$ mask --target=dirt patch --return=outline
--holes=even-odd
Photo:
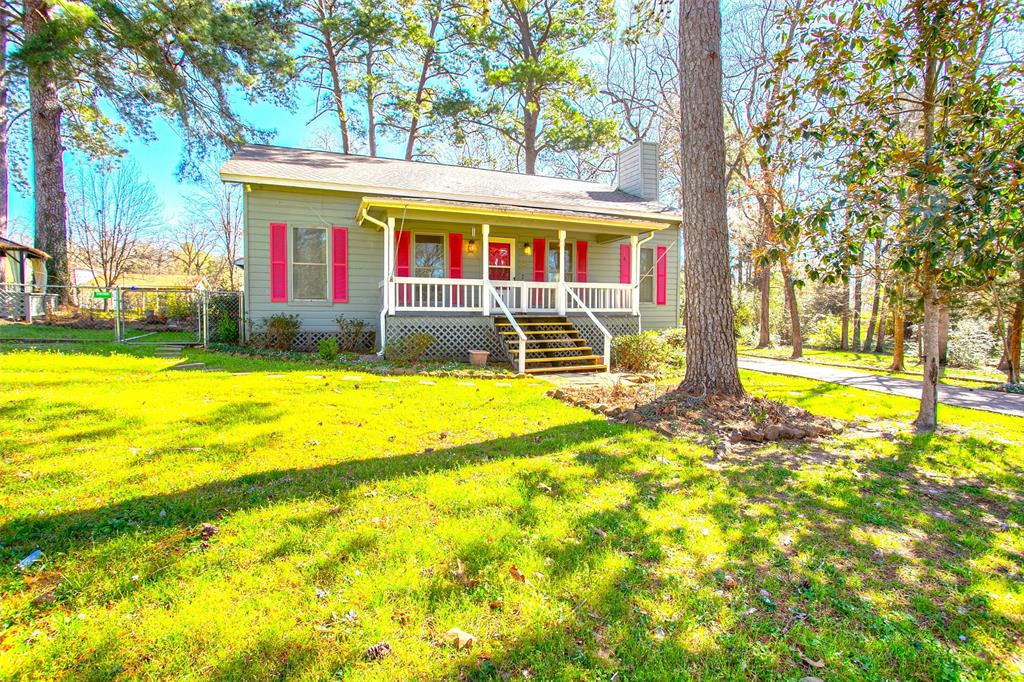
[[[814,415],[800,408],[755,396],[731,397],[693,397],[667,386],[621,383],[611,386],[580,386],[559,388],[548,393],[553,397],[604,415],[610,420],[647,427],[669,437],[688,435],[705,436],[720,442],[735,443],[760,443],[811,438],[838,433],[846,427],[843,422]]]

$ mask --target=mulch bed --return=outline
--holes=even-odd
[[[584,386],[559,388],[548,393],[553,397],[604,415],[611,421],[643,426],[669,437],[688,435],[707,436],[716,441],[726,443],[759,443],[820,437],[841,432],[845,426],[843,422],[814,415],[800,408],[755,396],[731,397],[718,396],[694,397],[676,390],[674,386],[658,386],[652,383],[638,384],[621,382],[613,386]]]

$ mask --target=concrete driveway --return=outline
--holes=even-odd
[[[739,366],[744,369],[783,375],[800,377],[844,385],[867,390],[919,399],[921,392],[921,381],[868,373],[845,368],[763,358],[739,357]],[[1024,395],[1005,393],[983,388],[976,389],[940,384],[938,388],[939,402],[946,405],[982,410],[1020,417],[1024,417]]]

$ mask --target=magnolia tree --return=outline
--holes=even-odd
[[[897,278],[921,297],[924,306],[923,345],[924,378],[917,427],[925,432],[936,428],[940,312],[953,293],[985,286],[1011,267],[1024,244],[1024,231],[1020,230],[1021,183],[1024,172],[1024,124],[1019,86],[1021,56],[1012,52],[1019,45],[1005,36],[1020,27],[1020,12],[1012,0],[983,3],[954,0],[907,0],[895,3],[824,2],[802,9],[795,18],[801,24],[799,48],[779,59],[800,59],[807,71],[790,85],[790,107],[802,115],[794,134],[815,144],[806,160],[806,171],[820,188],[780,215],[779,230],[791,239],[799,235],[808,239],[807,266],[812,278],[840,280],[860,261],[865,245],[883,237]]]

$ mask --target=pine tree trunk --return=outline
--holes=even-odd
[[[718,0],[680,0],[679,15],[680,128],[681,199],[684,234],[686,309],[686,374],[680,389],[692,393],[741,395],[744,391],[739,380],[730,289],[726,203],[724,120],[722,102],[721,20]]]
[[[797,299],[789,261],[786,259],[782,261],[781,267],[783,275],[786,301],[790,319],[791,339],[791,346],[792,348],[791,359],[800,359],[802,356],[802,333]]]
[[[884,290],[879,291],[879,305],[878,320],[876,332],[876,338],[874,350],[875,353],[882,353],[884,350],[885,326],[886,322],[886,303]]]
[[[405,160],[413,160],[420,127],[421,113],[426,93],[426,87],[430,71],[434,64],[435,47],[436,43],[434,39],[440,20],[440,13],[432,15],[428,36],[429,40],[421,67],[414,103],[414,109],[411,116],[405,154]]]
[[[328,69],[331,80],[332,94],[338,120],[342,144],[342,152],[346,154],[350,153],[350,146],[348,125],[344,99],[344,89],[341,77],[341,72],[330,26],[328,25],[326,16],[321,15],[320,29],[322,33],[327,60]]]
[[[848,277],[844,284],[844,291],[843,306],[841,316],[841,336],[840,349],[845,351],[849,349],[850,304],[850,283]]]
[[[950,307],[948,302],[944,302],[939,309],[938,334],[938,361],[941,366],[945,366],[947,363],[948,341],[950,328]]]
[[[524,173],[531,175],[536,174],[536,164],[538,156],[537,141],[540,102],[527,99],[527,103],[524,108],[523,117],[524,135],[522,149],[524,156]]]
[[[0,11],[0,238],[8,236],[8,183],[9,179],[8,150],[9,125],[8,116],[8,102],[9,98],[7,64],[7,45],[8,23],[6,12]],[[7,257],[0,255],[0,284],[6,282],[7,275],[6,271]]]
[[[759,306],[759,338],[757,348],[767,348],[771,347],[770,326],[770,268],[766,265],[760,268],[758,279],[758,283],[760,295]]]
[[[894,343],[893,358],[889,368],[892,371],[896,371],[901,372],[905,370],[905,314],[900,305],[896,304],[893,308]]]
[[[863,344],[863,350],[868,352],[871,348],[875,330],[880,310],[881,274],[881,246],[880,239],[876,239],[874,245],[875,262],[873,270],[874,288],[872,303],[868,327],[865,336]]]
[[[939,374],[939,335],[940,313],[943,302],[940,298],[935,286],[937,277],[935,273],[925,273],[926,288],[924,294],[924,321],[922,327],[922,357],[923,371],[922,390],[919,413],[913,424],[919,432],[933,432],[937,425],[937,390]]]
[[[367,129],[369,153],[370,157],[377,157],[376,122],[375,100],[376,96],[374,88],[372,84],[373,72],[373,50],[368,47],[365,59],[365,71],[367,80],[366,89]]]
[[[1009,330],[1007,341],[1008,348],[1007,359],[1007,373],[1008,383],[1021,383],[1022,324],[1024,324],[1024,264],[1018,270],[1018,297],[1013,309],[1009,323]]]
[[[35,245],[49,254],[52,258],[48,263],[48,284],[66,287],[70,282],[63,159],[61,128],[62,109],[58,96],[53,65],[51,61],[38,61],[27,67],[30,99],[33,161],[33,186],[35,201]],[[51,6],[49,0],[25,0],[23,26],[26,42],[39,35],[51,19]]]
[[[861,251],[860,258],[855,268],[853,315],[853,330],[852,347],[854,351],[861,351],[861,321],[862,299],[863,263],[863,251]]]

